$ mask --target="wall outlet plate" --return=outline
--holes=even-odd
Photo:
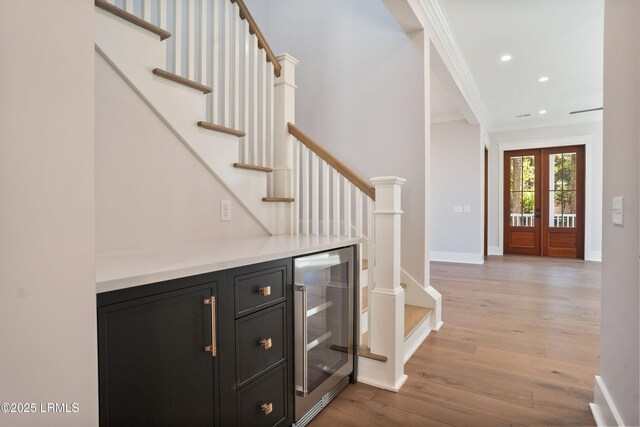
[[[612,202],[612,223],[616,225],[623,225],[623,209],[624,201],[622,195],[617,197],[613,197]]]
[[[229,200],[221,200],[220,205],[220,220],[223,221],[231,221],[231,201]]]

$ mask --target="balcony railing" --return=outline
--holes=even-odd
[[[532,227],[535,225],[535,221],[534,214],[526,214],[510,213],[510,225],[518,227]],[[576,227],[576,214],[553,214],[553,220],[552,227],[567,228],[572,228]]]

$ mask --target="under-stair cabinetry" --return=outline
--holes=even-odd
[[[292,283],[291,258],[98,294],[99,357],[100,377],[100,426],[284,426],[293,423],[293,389],[290,359],[292,334],[291,303]]]
[[[220,317],[216,310],[220,291],[224,291],[224,274],[214,273],[98,295],[100,426],[147,426],[170,425],[208,426],[219,425],[218,406],[219,360],[216,354],[216,324]]]

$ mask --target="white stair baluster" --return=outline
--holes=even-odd
[[[267,65],[265,49],[261,49],[260,54],[260,61],[261,65],[260,70],[261,70],[259,88],[260,86],[260,133],[261,159],[260,165],[267,166],[267,110],[268,106],[267,93],[267,75],[269,67]]]
[[[188,77],[191,81],[196,79],[196,67],[195,63],[196,55],[195,49],[196,29],[196,10],[195,0],[188,1],[188,21],[187,25],[188,43],[187,59],[188,65]],[[204,83],[202,80],[200,82]]]
[[[274,117],[275,103],[274,92],[275,82],[274,67],[272,63],[269,63],[267,73],[267,87],[268,101],[267,136],[269,151],[268,167],[274,167],[275,151],[275,136]],[[273,180],[271,180],[271,185],[273,185]]]
[[[210,100],[211,100],[211,122],[215,124],[220,124],[219,98],[220,86],[219,82],[220,64],[219,48],[220,40],[220,17],[220,2],[225,0],[212,0],[211,9],[211,32],[212,36],[211,43],[212,49],[211,57],[212,77],[211,86],[213,90]]]
[[[302,201],[301,199],[302,207],[302,235],[309,235],[310,211],[309,182],[309,156],[310,150],[305,146],[301,146],[301,155],[302,189],[301,193]]]
[[[251,115],[251,128],[252,160],[253,164],[259,164],[258,139],[259,135],[258,124],[258,110],[259,104],[258,89],[259,56],[259,50],[257,37],[253,36],[251,38],[251,54],[252,58],[251,77],[251,88],[252,86],[251,101],[252,110]]]
[[[208,12],[207,7],[207,0],[201,0],[200,14],[199,19],[200,17],[200,70],[199,81],[206,85],[210,85],[210,80],[207,74],[208,53],[208,23],[207,16]]]
[[[174,0],[174,26],[175,30],[172,38],[174,38],[174,47],[173,70],[175,74],[182,76],[182,66],[183,44],[182,38],[183,18],[183,0]]]
[[[311,183],[312,187],[311,191],[312,195],[311,201],[312,207],[312,220],[311,235],[319,235],[319,216],[320,212],[319,199],[319,185],[320,175],[319,177],[320,159],[315,153],[311,153]]]
[[[300,235],[300,212],[299,208],[300,204],[300,149],[302,144],[296,140],[294,140],[293,147],[293,184],[294,202],[293,202],[291,219],[293,222],[292,230],[294,235]]]
[[[363,209],[362,196],[362,192],[359,188],[355,188],[355,237],[358,238],[362,237],[363,233],[363,214],[362,207]]]
[[[352,202],[351,195],[352,185],[349,180],[345,178],[343,181],[344,183],[344,235],[350,238],[352,235],[351,225],[352,221],[351,215],[352,213]]]
[[[248,133],[243,139],[243,163],[249,163],[249,157],[250,123],[250,46],[251,38],[248,24],[246,20],[242,20],[241,26],[243,37],[243,54],[243,67],[242,71],[243,91],[242,111],[243,123],[243,130]]]
[[[230,108],[230,102],[231,98],[230,94],[231,90],[231,38],[230,13],[231,9],[229,0],[223,2],[222,18],[223,18],[222,36],[223,40],[223,64],[224,68],[223,75],[223,91],[221,95],[223,100],[223,109],[222,107],[223,117],[222,124],[227,127],[231,127]]]
[[[146,21],[151,23],[151,0],[144,0],[143,3],[143,19]]]
[[[132,13],[133,15],[134,9],[134,0],[124,0],[124,3],[125,9],[128,13]]]
[[[340,175],[334,168],[333,173],[332,181],[333,187],[333,214],[332,218],[333,224],[333,236],[340,236],[340,231],[341,225],[340,216],[341,212],[340,207]]]
[[[242,29],[241,21],[239,17],[239,9],[236,2],[231,5],[231,15],[236,18],[231,21],[234,23],[233,44],[233,96],[232,100],[233,108],[233,116],[232,127],[238,130],[245,130],[241,127],[240,120],[240,86],[241,72],[240,65],[241,27]]]
[[[166,30],[167,28],[167,0],[158,0],[157,7],[157,22],[160,27]],[[165,47],[165,57],[164,66],[166,69],[170,69],[169,62],[170,61],[166,53],[166,48],[169,46],[166,44]],[[169,41],[164,43],[169,43],[173,43],[173,37],[171,37]]]
[[[330,235],[330,190],[331,192],[330,183],[330,175],[331,173],[329,165],[323,160],[322,163],[322,201],[323,231],[323,235],[328,236]]]

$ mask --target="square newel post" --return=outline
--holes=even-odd
[[[286,53],[276,57],[281,66],[281,75],[275,80],[274,97],[274,125],[275,131],[274,150],[273,197],[294,198],[294,175],[296,166],[294,160],[294,141],[288,131],[287,123],[295,123],[295,68],[299,61]],[[275,234],[292,233],[294,206],[288,206],[286,215],[279,211],[278,223],[275,228]]]
[[[397,177],[378,177],[370,180],[374,187],[376,196],[374,212],[374,247],[373,286],[370,296],[370,328],[369,335],[371,352],[387,356],[388,360],[379,379],[383,387],[397,392],[407,378],[404,372],[404,292],[400,284],[401,270],[401,204],[401,186],[407,181]]]

